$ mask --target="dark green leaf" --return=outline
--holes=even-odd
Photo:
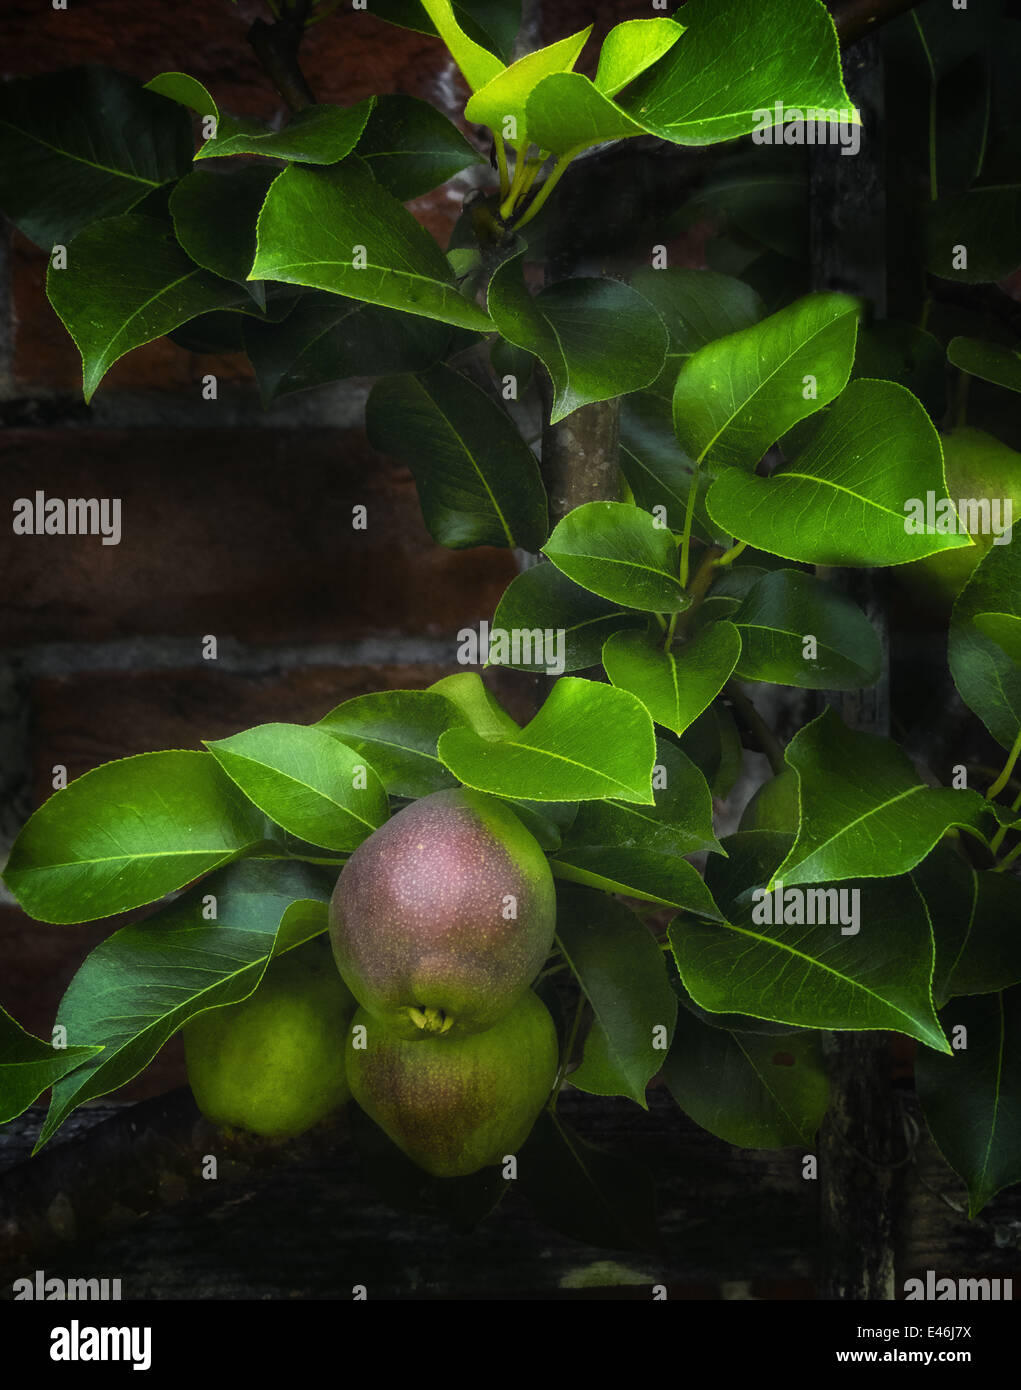
[[[988,381],[1021,393],[1021,353],[1001,345],[972,338],[954,337],[947,349],[947,356],[950,362],[961,370]]]
[[[954,604],[949,641],[949,667],[956,685],[966,704],[978,715],[994,738],[1005,748],[1010,748],[1021,730],[1021,666],[996,638],[1005,634],[1001,623],[999,631],[992,620],[997,614],[1001,620],[1021,620],[1021,546],[992,544]]]
[[[88,1058],[102,1049],[95,1046],[57,1048],[27,1032],[0,1006],[0,1125],[18,1117],[34,1103],[41,1094],[67,1073],[76,1069]]]
[[[403,203],[430,191],[470,165],[485,162],[452,122],[428,102],[402,94],[379,96],[358,145],[357,153],[380,184]]]
[[[182,250],[163,221],[134,214],[127,214],[90,225],[71,242],[66,270],[48,269],[47,296],[83,356],[83,395],[88,402],[109,368],[130,350],[161,337],[191,319],[214,310],[252,303],[247,291],[198,267]]]
[[[645,628],[646,616],[613,604],[576,584],[551,563],[538,563],[517,576],[504,592],[492,621],[493,629],[524,632],[551,631],[564,634],[564,672],[591,668],[600,661],[604,641],[609,634],[628,628]],[[504,663],[521,670],[545,671],[546,663],[533,661]]]
[[[605,400],[648,386],[662,371],[669,339],[659,314],[639,293],[620,282],[606,279],[579,278],[552,285],[533,298],[524,284],[519,256],[504,261],[489,284],[488,307],[499,333],[513,344],[538,356],[548,369],[555,387],[551,420],[554,424],[587,403]]]
[[[1001,993],[954,1000],[940,1017],[954,1044],[954,1051],[947,1057],[925,1052],[916,1059],[916,1086],[925,1117],[938,1148],[969,1189],[969,1217],[973,1219],[1002,1188],[1021,1180],[1021,986]]]
[[[538,463],[509,417],[483,390],[447,366],[438,366],[427,373],[386,378],[374,387],[367,406],[366,427],[374,448],[399,458],[411,468],[419,493],[425,522],[434,540],[453,549],[489,545],[538,550],[548,534],[547,502]]]
[[[589,1035],[581,1064],[570,1076],[572,1086],[597,1095],[625,1095],[646,1109],[645,1092],[649,1080],[661,1069],[672,1038],[678,1003],[666,976],[663,954],[651,933],[630,910],[604,894],[572,886],[558,893],[557,939],[592,1008],[597,1030]]]
[[[307,165],[333,165],[346,158],[359,142],[375,100],[370,98],[348,108],[330,105],[313,105],[296,112],[280,131],[269,129],[256,133],[246,130],[219,130],[216,138],[206,141],[197,152],[195,159],[216,158],[237,155],[257,155]]]
[[[1021,263],[1021,183],[1002,186],[973,188],[962,194],[943,199],[931,205],[928,228],[928,269],[937,276],[966,283],[986,283],[1006,279]]]
[[[255,255],[257,219],[276,171],[262,166],[239,166],[224,171],[202,168],[195,169],[174,187],[169,204],[178,241],[187,254],[201,267],[225,279],[242,283],[260,305],[265,305],[265,289],[261,284],[247,280]]]
[[[370,761],[388,793],[397,796],[415,798],[458,785],[437,756],[438,739],[448,728],[469,726],[467,715],[441,693],[418,690],[373,691],[342,703],[319,721],[316,727],[335,737]]]
[[[678,1014],[673,1047],[664,1065],[664,1077],[672,1095],[683,1110],[703,1128],[734,1145],[747,1148],[768,1149],[811,1145],[828,1105],[829,1088],[820,1041],[815,1032],[767,1035],[727,1030],[702,1023],[685,1007]]]
[[[880,676],[883,653],[878,634],[859,607],[837,589],[801,571],[787,569],[769,572],[756,582],[730,620],[740,634],[740,656],[736,673],[743,679],[814,689],[856,689],[873,685]]]
[[[67,243],[91,223],[124,213],[152,192],[188,172],[192,156],[191,122],[181,107],[109,68],[89,66],[0,83],[0,206],[25,235],[44,248]]]

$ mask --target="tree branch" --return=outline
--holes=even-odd
[[[315,98],[299,66],[298,55],[311,0],[299,0],[271,25],[260,19],[253,23],[247,34],[248,41],[273,84],[293,113],[315,103]]]

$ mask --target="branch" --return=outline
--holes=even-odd
[[[314,104],[315,98],[299,66],[298,55],[310,6],[310,0],[300,0],[293,6],[271,25],[258,18],[248,31],[248,41],[273,84],[293,113]]]
[[[251,1135],[222,1131],[201,1117],[188,1086],[124,1108],[119,1113],[3,1172],[0,1184],[0,1240],[4,1265],[21,1267],[62,1246],[90,1239],[208,1189],[208,1181],[203,1175],[204,1157],[211,1154],[218,1159],[219,1178],[245,1176],[254,1168],[291,1164],[311,1148],[331,1152],[345,1134],[346,1116],[329,1119],[299,1139],[284,1144]]]

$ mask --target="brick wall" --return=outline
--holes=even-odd
[[[368,382],[356,381],[293,397],[265,412],[243,358],[195,356],[165,339],[141,348],[113,367],[89,408],[81,400],[79,355],[44,297],[46,255],[8,227],[0,238],[0,491],[7,517],[14,498],[33,495],[122,498],[122,541],[105,547],[97,537],[14,537],[4,522],[0,562],[0,856],[29,812],[50,795],[55,764],[75,777],[109,759],[163,747],[185,748],[267,720],[313,721],[345,698],[373,689],[424,686],[454,669],[455,631],[489,616],[515,568],[512,555],[487,548],[458,553],[436,546],[425,530],[409,472],[370,450],[360,426]],[[283,106],[245,41],[246,27],[264,10],[256,0],[137,4],[137,0],[76,0],[64,11],[30,0],[6,0],[0,76],[34,75],[86,63],[107,63],[144,81],[161,71],[182,69],[202,79],[227,111],[271,119]],[[318,100],[350,104],[374,92],[402,92],[429,99],[457,118],[466,95],[439,42],[394,28],[342,4],[333,18],[311,29],[302,62]],[[59,998],[84,957],[119,921],[73,928],[33,924],[5,896],[0,902],[0,994],[29,1029],[48,1036]],[[649,17],[649,0],[549,0],[530,9],[537,42],[549,42],[595,20],[600,33],[622,18]],[[459,185],[417,201],[412,210],[444,244],[474,170]],[[180,1049],[174,1042],[126,1094],[153,1095],[183,1080]],[[501,693],[524,714],[527,692],[512,677]],[[202,400],[201,377],[211,371],[218,378],[218,400]],[[368,507],[368,529],[352,530],[351,508]],[[202,660],[202,638],[218,637],[218,660]]]

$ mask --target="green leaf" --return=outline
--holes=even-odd
[[[752,470],[773,443],[797,423],[833,400],[845,387],[853,365],[859,310],[858,302],[843,294],[821,293],[805,297],[756,324],[712,342],[694,352],[680,370],[673,396],[674,425],[681,447],[698,463],[717,473],[728,466]]]
[[[760,113],[768,110],[771,126],[775,102],[781,97],[788,111],[807,108],[854,112],[841,76],[840,57],[833,22],[820,0],[767,0],[751,6],[744,0],[689,0],[682,12],[685,29],[682,39],[628,91],[620,104],[651,132],[676,143],[701,145],[732,139],[764,126]]]
[[[861,567],[899,564],[970,543],[967,536],[930,529],[921,519],[929,493],[939,502],[947,497],[940,439],[923,407],[909,391],[889,381],[853,380],[834,405],[802,454],[763,479],[733,467],[715,481],[705,503],[714,522],[746,543],[783,558],[817,564]]]
[[[943,1011],[941,1018],[957,1047],[956,1029],[965,1029],[966,1046],[946,1058],[922,1052],[915,1062],[916,1087],[931,1134],[941,1153],[966,1184],[969,1192],[969,1218],[974,1218],[999,1191],[1021,1179],[1021,988],[1015,987],[1000,994],[956,1000]]]
[[[361,754],[320,728],[270,722],[220,740],[205,743],[222,768],[252,802],[276,824],[309,843],[338,851],[351,851],[386,820],[390,812],[384,787],[373,767],[364,762]]]
[[[4,1009],[0,1006],[0,1125],[18,1117],[34,1103],[42,1092],[48,1089],[65,1074],[76,1069],[89,1057],[102,1049],[94,1046],[58,1048],[26,1032]]]
[[[936,946],[936,961],[933,985],[934,999],[940,1008],[955,996],[993,993],[1021,982],[1021,936],[1016,929],[1021,917],[1021,881],[1009,875],[976,870],[946,841],[913,870],[912,877],[928,908]]]
[[[658,311],[667,327],[670,341],[668,358],[687,358],[712,341],[751,327],[765,317],[765,306],[756,291],[740,280],[711,270],[682,268],[654,269],[642,266],[632,277],[632,284]]]
[[[657,1244],[654,1185],[648,1169],[630,1159],[620,1158],[580,1137],[554,1113],[544,1109],[518,1158],[521,1190],[546,1225],[590,1246],[615,1249],[654,1249]]]
[[[610,30],[602,44],[595,81],[596,88],[607,97],[613,97],[672,48],[684,33],[684,27],[673,18],[660,17],[651,19],[624,21]]]
[[[291,311],[281,322],[265,322],[251,316],[243,321],[244,345],[256,373],[264,406],[284,395],[356,376],[374,376],[396,372],[426,370],[440,361],[449,349],[451,330],[438,322],[332,294],[313,292],[301,295]]]
[[[543,802],[613,798],[654,805],[651,782],[655,753],[653,725],[645,709],[633,696],[602,684],[573,677],[558,680],[538,714],[518,733],[495,743],[467,729],[451,729],[440,736],[438,749],[441,760],[464,785],[493,794]],[[607,740],[605,729],[613,728],[613,740]]]
[[[550,864],[557,878],[683,909],[717,920],[721,914],[699,873],[682,856],[695,852],[721,849],[713,831],[712,797],[702,774],[677,747],[660,739],[657,744],[657,764],[654,778],[655,806],[641,809],[611,801],[583,803]]]
[[[367,693],[344,702],[318,721],[315,727],[338,739],[362,757],[369,760],[389,795],[415,798],[458,785],[437,757],[437,745],[440,735],[449,728],[469,726],[469,721],[462,711],[441,693],[418,690],[392,690]]]
[[[712,481],[708,473],[696,470],[690,457],[682,451],[674,434],[670,401],[651,390],[632,393],[623,399],[621,411],[620,465],[637,505],[646,511],[654,512],[657,507],[664,509],[659,517],[671,531],[683,532],[691,486],[696,486],[692,534],[707,543],[721,543],[729,549],[730,539],[709,519],[705,506],[705,498]]]
[[[1003,748],[1011,748],[1021,729],[1021,667],[1000,642],[1012,620],[1021,619],[1021,546],[992,544],[958,597],[953,609],[948,648],[950,670],[960,695]]]
[[[861,609],[840,591],[802,571],[783,569],[767,573],[754,585],[730,620],[740,634],[741,645],[737,673],[742,679],[813,689],[850,690],[874,685],[881,674],[883,655],[879,636]],[[805,646],[808,638],[814,639],[815,646]]]
[[[577,507],[559,522],[542,551],[556,567],[576,583],[611,602],[634,609],[664,613],[679,612],[690,605],[690,596],[685,593],[678,577],[677,543],[671,532],[656,523],[652,516],[624,503],[594,502]]]
[[[932,936],[923,901],[908,877],[855,881],[843,890],[859,893],[860,933],[846,936],[836,922],[815,925],[759,922],[764,910],[755,901],[754,890],[764,890],[791,837],[767,832],[744,832],[724,839],[728,859],[712,858],[707,867],[707,883],[725,914],[725,922],[712,925],[678,917],[667,932],[682,980],[697,1005],[712,1013],[736,1012],[804,1027],[849,1030],[894,1029],[945,1052],[949,1050],[933,1009],[930,988],[933,964]]]
[[[124,927],[94,949],[74,977],[58,1009],[57,1022],[66,1027],[69,1041],[102,1045],[102,1052],[54,1086],[50,1110],[40,1134],[37,1149],[50,1138],[75,1108],[125,1084],[144,1069],[166,1041],[193,1016],[209,1008],[240,1002],[257,989],[270,958],[327,930],[327,904],[336,876],[304,864],[252,861],[228,868],[142,924]]]
[[[178,245],[164,222],[132,213],[99,221],[78,234],[69,249],[67,269],[48,268],[47,291],[50,302],[76,344],[83,360],[83,394],[88,403],[109,368],[130,350],[161,337],[198,315],[251,302],[247,291],[198,267]]]
[[[713,830],[712,797],[704,776],[695,763],[672,742],[660,737],[657,741],[653,804],[626,805],[616,801],[594,801],[581,806],[564,840],[565,853],[580,850],[645,849],[676,860],[687,854],[721,848]]]
[[[471,728],[484,737],[496,739],[518,732],[520,727],[485,686],[480,676],[473,672],[461,672],[444,677],[429,687],[429,691],[443,696],[459,710]]]
[[[546,77],[536,85],[528,96],[524,119],[528,137],[543,150],[559,156],[574,156],[593,144],[638,137],[646,133],[643,126],[625,113],[615,102],[601,92],[587,76],[572,72],[561,72]]]
[[[265,287],[247,280],[255,256],[257,218],[276,171],[262,166],[240,166],[224,171],[201,168],[193,170],[176,185],[170,197],[169,206],[177,239],[183,249],[199,266],[225,279],[241,283],[261,307],[265,307]]]
[[[667,1086],[680,1107],[703,1129],[741,1148],[770,1149],[811,1145],[828,1106],[829,1086],[820,1040],[816,1034],[765,1035],[707,1026],[685,1008],[679,1009],[674,1042],[663,1069]]]
[[[472,90],[476,91],[505,70],[502,62],[465,33],[460,24],[452,0],[421,0],[422,5],[439,35],[443,40]]]
[[[487,126],[494,131],[501,132],[508,117],[513,118],[517,125],[517,138],[511,141],[521,151],[527,144],[526,105],[530,94],[542,80],[555,73],[568,71],[573,68],[592,30],[590,24],[586,29],[546,47],[527,54],[489,79],[480,89],[472,82],[475,93],[465,107],[465,116],[468,121]]]
[[[893,740],[848,729],[830,707],[793,737],[785,752],[786,761],[798,774],[802,812],[797,841],[775,875],[787,885],[826,882],[863,877],[885,877],[905,874],[923,859],[953,826],[975,831],[988,814],[987,804],[977,791],[930,787],[920,782],[910,759]]]
[[[313,105],[296,112],[282,129],[253,132],[249,130],[228,130],[205,142],[194,155],[197,160],[240,155],[255,155],[307,165],[333,165],[346,158],[359,143],[375,101],[375,97],[371,97],[349,108],[325,104]]]
[[[571,888],[558,894],[557,940],[593,1011],[597,1028],[588,1036],[581,1064],[570,1076],[572,1086],[596,1095],[625,1095],[646,1109],[645,1090],[650,1079],[661,1069],[673,1033],[678,1003],[666,975],[662,952],[651,933],[625,905],[592,890]]]
[[[145,84],[145,89],[155,92],[189,108],[202,116],[211,116],[218,121],[220,117],[218,105],[206,87],[194,77],[179,71],[169,71],[158,75]]]
[[[664,651],[662,641],[643,633],[621,632],[610,637],[603,650],[603,663],[612,684],[632,692],[641,700],[656,723],[680,735],[707,708],[720,692],[736,666],[742,650],[741,636],[733,624],[725,621],[710,624],[684,645],[670,651]]]
[[[587,278],[572,279],[548,287],[533,298],[523,282],[520,257],[512,256],[499,267],[489,284],[488,307],[499,333],[511,343],[538,356],[547,368],[555,385],[551,422],[559,422],[583,405],[644,388],[654,381],[663,368],[668,341],[665,327],[656,310],[631,287],[615,280]]]
[[[967,192],[937,201],[930,206],[928,229],[928,270],[941,278],[973,284],[1005,280],[1021,265],[1021,184],[972,188]],[[960,265],[961,255],[966,256],[966,264]]]
[[[645,627],[646,616],[610,603],[576,584],[551,563],[539,563],[517,575],[504,592],[492,621],[492,630],[544,633],[548,631],[564,634],[564,672],[583,670],[598,664],[605,639],[609,634],[628,628]],[[545,671],[547,665],[533,661],[501,662],[518,670]]]
[[[950,362],[961,370],[990,382],[1021,393],[1021,353],[1001,345],[965,337],[956,337],[948,344],[947,355]]]
[[[521,0],[453,0],[453,13],[458,23],[467,35],[501,58],[506,59],[513,48],[521,23]],[[371,12],[373,16],[424,34],[437,35],[437,30],[418,0],[371,0]]]
[[[90,921],[156,901],[213,869],[245,854],[263,840],[263,818],[239,793],[208,753],[187,751],[153,752],[113,761],[86,773],[49,798],[29,819],[14,842],[3,879],[27,913],[38,920],[62,924]]]
[[[357,153],[380,184],[403,203],[432,190],[472,164],[485,163],[484,159],[450,120],[428,102],[401,93],[379,96],[357,147]]]
[[[725,799],[733,789],[742,770],[743,752],[740,736],[732,714],[727,706],[717,703],[708,708],[685,732],[681,740],[681,749],[689,756],[706,778],[714,797]]]
[[[507,414],[485,392],[448,366],[438,366],[425,374],[390,377],[375,384],[366,409],[366,429],[374,447],[405,462],[415,476],[426,524],[435,541],[454,549],[488,545],[538,550],[548,534],[547,502],[538,463]]]
[[[434,239],[399,202],[376,183],[370,174],[350,165],[323,171],[291,165],[272,184],[259,219],[257,256],[250,277],[306,285],[463,327],[484,330],[492,327],[487,314],[459,293],[448,264]],[[364,247],[365,269],[358,268],[362,252]]]
[[[89,224],[127,212],[145,197],[187,172],[193,156],[190,118],[179,106],[109,68],[89,66],[10,81],[0,85],[0,207],[27,237],[48,251],[54,244],[66,245]]]

